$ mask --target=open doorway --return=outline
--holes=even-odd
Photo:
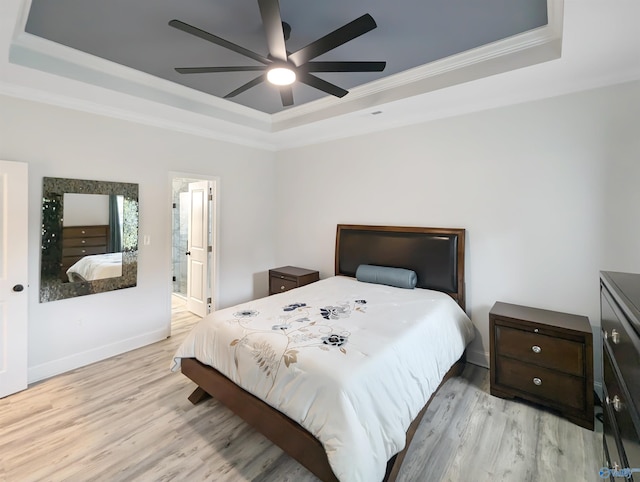
[[[218,178],[173,172],[170,177],[171,185],[171,201],[172,221],[171,228],[172,250],[172,299],[183,304],[186,310],[200,317],[215,309],[216,302],[217,256],[217,231],[216,224],[218,207],[217,194]]]

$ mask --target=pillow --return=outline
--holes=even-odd
[[[364,282],[382,284],[402,288],[411,289],[415,288],[417,281],[417,274],[411,270],[400,268],[371,265],[359,265],[356,271],[356,280]]]

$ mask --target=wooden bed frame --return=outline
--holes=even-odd
[[[347,225],[337,225],[335,274],[355,277],[355,271],[360,264],[372,264],[413,269],[418,275],[418,287],[442,291],[453,297],[464,310],[465,306],[464,275],[465,229]],[[193,358],[181,359],[182,373],[199,385],[188,399],[195,404],[212,396],[225,405],[323,481],[338,481],[329,464],[328,459],[321,442],[300,425],[258,398],[238,386],[212,367],[205,365]],[[407,430],[405,448],[388,461],[384,481],[395,481],[410,444],[423,416],[435,394],[437,389]],[[464,354],[445,375],[438,389],[450,378],[459,375],[464,368],[465,358]]]

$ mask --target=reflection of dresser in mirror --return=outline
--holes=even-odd
[[[106,254],[111,251],[110,246],[109,229],[110,215],[109,195],[102,194],[64,193],[62,239],[62,249],[60,278],[63,282],[70,281],[66,272],[72,265],[84,257],[90,255]]]
[[[68,281],[66,272],[72,265],[85,256],[99,254],[104,254],[108,252],[109,230],[109,225],[89,225],[87,226],[75,226],[63,227],[62,242],[62,250],[61,271],[60,276],[63,281]]]

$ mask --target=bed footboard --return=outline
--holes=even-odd
[[[199,385],[189,397],[189,401],[194,404],[212,396],[222,403],[314,474],[324,482],[334,482],[338,481],[329,464],[327,456],[321,443],[309,432],[300,425],[258,398],[238,386],[218,371],[192,358],[181,359],[182,373]],[[396,480],[410,444],[431,401],[442,385],[450,378],[461,374],[465,363],[464,354],[445,375],[440,385],[408,429],[405,448],[388,461],[384,482],[392,482]]]
[[[253,395],[238,386],[218,371],[191,358],[181,360],[182,372],[196,383],[201,390],[211,395],[226,406],[322,480],[327,482],[338,481],[330,467],[326,454],[322,445],[314,436],[298,424]],[[194,403],[201,400],[202,394],[197,389],[189,399]],[[190,399],[198,392],[194,398],[196,402]]]

